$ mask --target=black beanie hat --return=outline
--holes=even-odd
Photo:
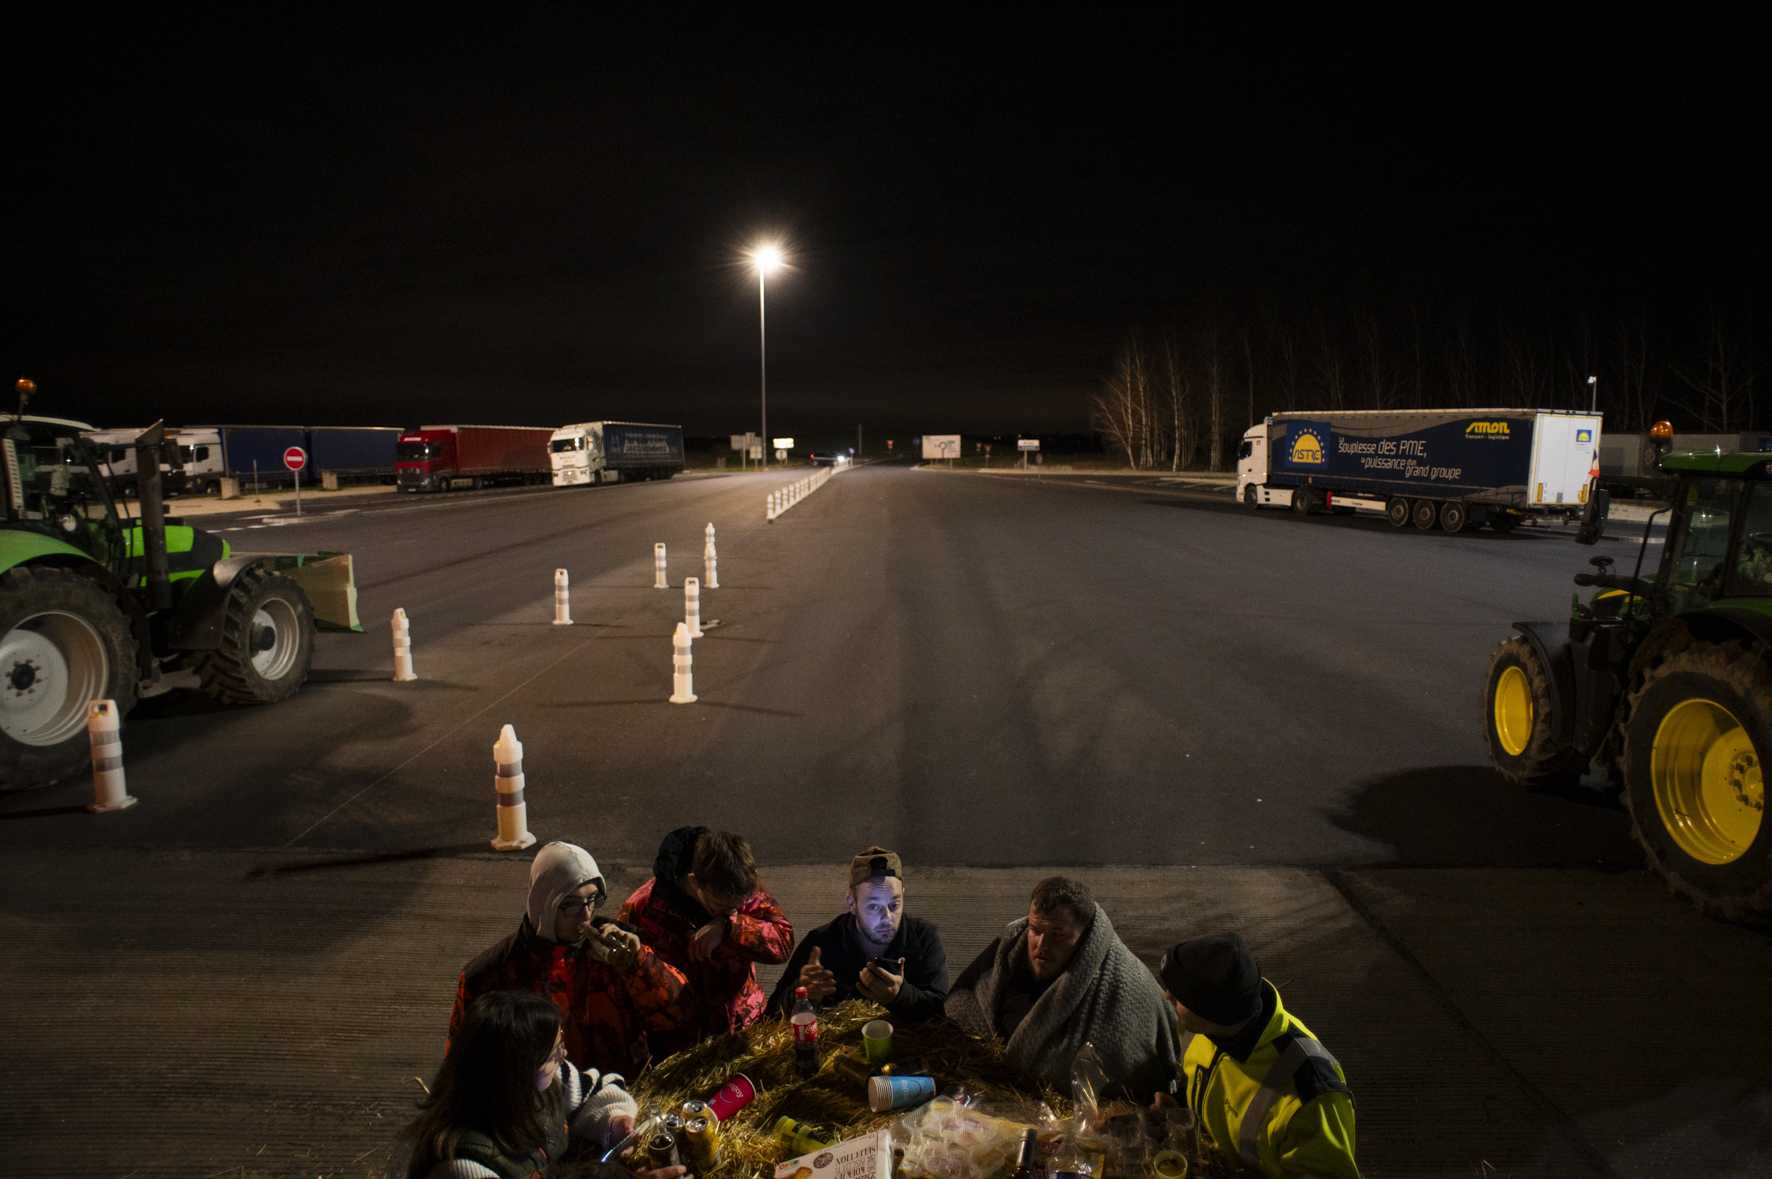
[[[1158,974],[1166,990],[1185,1007],[1217,1025],[1234,1026],[1258,1015],[1262,1006],[1261,977],[1257,963],[1239,935],[1233,932],[1198,938],[1176,944],[1164,955]]]

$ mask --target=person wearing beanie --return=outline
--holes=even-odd
[[[768,1002],[772,1012],[791,1013],[796,987],[804,986],[817,1007],[860,997],[883,1005],[895,1023],[910,1024],[940,1018],[949,987],[945,950],[935,924],[905,914],[906,888],[900,856],[886,849],[873,845],[851,858],[845,913],[806,934],[796,949]],[[874,961],[881,958],[898,964],[891,970]]]
[[[1271,1179],[1287,1176],[1315,1176],[1360,1179],[1354,1153],[1354,1108],[1341,1065],[1282,1004],[1276,988],[1261,976],[1258,964],[1238,933],[1228,932],[1179,942],[1164,955],[1157,974],[1180,1027],[1182,1099],[1215,1145],[1233,1164]],[[1175,1104],[1175,1099],[1160,1094],[1154,1105]]]
[[[593,1084],[600,1073],[620,1084],[623,1075],[636,1075],[654,1055],[650,1038],[676,1030],[689,1016],[686,978],[656,955],[631,928],[595,914],[607,899],[607,884],[594,858],[581,846],[555,841],[540,849],[532,863],[526,911],[516,931],[472,960],[461,973],[448,1033],[453,1038],[476,997],[500,990],[531,991],[549,997],[559,1009],[566,1056]]]

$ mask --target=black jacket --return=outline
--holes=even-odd
[[[945,951],[935,924],[907,915],[883,957],[905,959],[904,982],[888,1010],[894,1018],[911,1024],[941,1017],[949,985]],[[855,988],[860,973],[871,957],[862,948],[855,930],[855,916],[847,913],[805,935],[796,948],[769,1002],[769,1010],[790,1014],[801,968],[806,964],[814,947],[821,951],[821,964],[834,973],[837,989],[822,1005],[830,1005],[861,997]]]

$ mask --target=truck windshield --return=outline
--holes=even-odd
[[[121,538],[112,504],[96,474],[93,454],[81,438],[40,423],[22,422],[6,428],[3,443],[7,517],[12,527],[40,532],[80,548],[107,566],[113,567],[123,555],[114,550]]]
[[[1695,479],[1685,482],[1670,535],[1671,542],[1664,577],[1669,609],[1675,614],[1701,608],[1721,594],[1731,526],[1735,505],[1744,484],[1739,479]]]
[[[397,446],[396,456],[399,461],[425,461],[436,456],[436,449],[434,444],[423,442],[399,442]]]
[[[573,451],[579,451],[585,448],[585,438],[581,435],[573,437],[556,439],[551,442],[551,452],[558,453]]]

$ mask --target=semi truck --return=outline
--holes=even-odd
[[[1670,452],[1772,453],[1772,433],[1675,433],[1670,421],[1656,422],[1648,433],[1609,434],[1602,440],[1599,468],[1602,485],[1614,495],[1647,496],[1664,477],[1659,466],[1661,458]]]
[[[1537,409],[1480,409],[1277,413],[1245,432],[1238,451],[1237,495],[1250,507],[1287,506],[1300,515],[1324,511],[1348,514],[1361,509],[1383,512],[1393,525],[1458,532],[1484,525],[1507,532],[1528,516],[1577,516],[1583,511],[1595,473],[1603,420],[1599,414]]]
[[[294,475],[283,465],[283,452],[290,446],[299,446],[309,455],[302,482],[316,484],[329,473],[343,483],[389,482],[395,478],[396,450],[399,427],[254,427],[234,426],[230,427],[190,427],[168,432],[176,443],[182,478],[189,490],[198,494],[218,491],[223,476],[252,482],[256,468],[257,482],[293,483]]]
[[[316,629],[360,631],[351,557],[343,553],[238,553],[221,538],[164,516],[160,474],[164,432],[157,423],[135,439],[138,501],[134,518],[120,514],[86,435],[94,428],[75,420],[25,415],[0,420],[0,761],[0,790],[47,785],[85,768],[90,757],[87,724],[90,702],[109,698],[125,714],[139,699],[192,685],[219,701],[238,704],[278,702],[299,690],[309,675]]]
[[[1595,591],[1586,603],[1577,595],[1565,620],[1517,622],[1491,658],[1485,691],[1485,734],[1491,761],[1503,775],[1523,785],[1569,784],[1585,773],[1621,790],[1637,841],[1670,888],[1717,918],[1763,924],[1772,914],[1772,822],[1766,822],[1765,764],[1772,755],[1772,454],[1712,449],[1662,455],[1655,498],[1671,505],[1650,513],[1631,572],[1613,571],[1614,558],[1597,556],[1572,581]],[[1665,538],[1651,560],[1650,533],[1659,519],[1666,522]],[[1591,518],[1603,520],[1610,496],[1598,488]],[[1585,522],[1577,540],[1591,544],[1601,531]]]
[[[553,432],[549,444],[554,486],[570,486],[670,478],[684,468],[683,429],[677,425],[622,422],[589,422],[565,426]]]
[[[549,428],[473,425],[428,425],[398,435],[395,485],[399,492],[444,491],[503,483],[536,483],[548,481],[551,471],[549,441],[554,431]]]
[[[85,434],[97,461],[99,475],[105,482],[107,490],[113,499],[133,497],[137,490],[135,440],[142,432],[142,428],[93,430]],[[165,494],[176,495],[183,489],[183,473],[176,472],[168,458],[162,458],[161,463],[162,486]]]

